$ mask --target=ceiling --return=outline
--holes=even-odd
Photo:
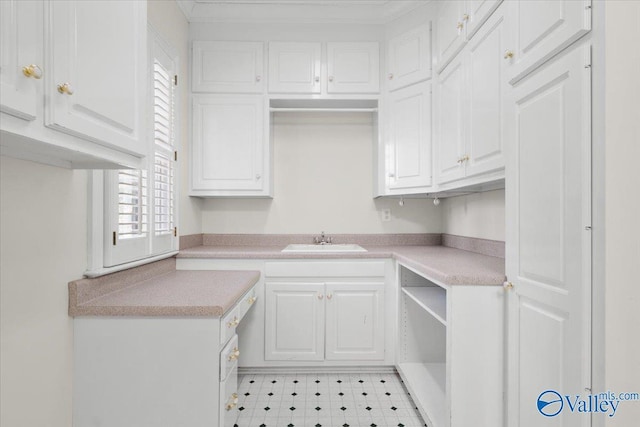
[[[189,22],[234,22],[257,23],[343,23],[366,24],[384,24],[410,12],[414,9],[429,2],[431,0],[177,0]]]

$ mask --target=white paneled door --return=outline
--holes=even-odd
[[[514,87],[515,131],[513,143],[508,145],[506,202],[507,218],[506,290],[508,294],[508,426],[537,427],[542,425],[567,426],[589,426],[590,419],[586,414],[572,413],[567,402],[562,403],[553,393],[540,396],[545,391],[552,390],[562,396],[588,395],[590,391],[590,300],[591,296],[590,167],[591,140],[590,135],[590,63],[589,46],[581,45],[555,59],[521,81]]]
[[[267,282],[266,286],[265,325],[265,360],[275,360],[318,361],[324,359],[324,326],[325,320],[324,283],[289,283]]]
[[[269,92],[276,93],[321,93],[321,43],[283,42],[270,42],[269,47]]]
[[[327,46],[327,93],[379,93],[379,77],[380,73],[379,60],[379,44],[375,42],[329,42]]]
[[[145,2],[128,1],[53,1],[48,3],[49,11],[46,39],[47,47],[45,89],[47,108],[46,125],[61,131],[113,147],[135,155],[146,155],[148,146],[146,134],[146,88],[147,74],[146,43],[147,27]]]
[[[326,360],[384,360],[384,283],[326,283]]]

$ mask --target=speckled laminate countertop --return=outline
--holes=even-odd
[[[89,287],[101,286],[106,287],[111,285],[105,283],[101,284],[84,279],[69,283],[69,315],[74,317],[79,316],[199,316],[220,317],[236,304],[236,302],[260,279],[260,271],[175,271],[175,260],[168,261],[168,265],[173,261],[173,270],[165,271],[144,280],[115,289],[97,296],[88,294],[96,292]]]
[[[440,246],[370,246],[362,245],[368,252],[301,253],[282,253],[283,246],[198,246],[180,251],[176,258],[251,259],[355,259],[392,258],[431,279],[439,281],[446,285],[502,285],[505,279],[505,267],[503,258],[489,256],[450,247]]]

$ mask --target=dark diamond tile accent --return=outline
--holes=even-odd
[[[374,423],[373,423],[369,426],[372,427],[376,427],[378,426]]]
[[[315,393],[316,396],[320,396],[322,394],[318,392]]]
[[[399,422],[398,427],[405,427],[404,424],[400,423]]]
[[[315,427],[322,427],[322,425],[318,423],[318,424],[315,425]]]
[[[248,382],[252,384],[256,382],[254,380],[250,380],[250,381]]]
[[[271,383],[273,384],[277,383],[277,380],[272,380]]]
[[[343,411],[345,411],[347,408],[343,406],[344,407],[339,408]]]
[[[342,383],[342,380],[337,380],[337,383]]]
[[[368,394],[365,392],[362,393],[363,396],[367,396]]]
[[[386,392],[385,395],[389,396],[392,394],[390,392]]]
[[[367,406],[365,409],[369,411],[373,410],[372,409],[371,407]]]
[[[267,427],[266,424],[265,425],[264,423],[259,426],[261,427]]]
[[[296,384],[300,381],[297,380],[294,380],[293,383]]]
[[[397,409],[397,407],[393,406],[389,409],[393,409],[391,410],[396,411]]]
[[[289,423],[287,427],[295,427],[295,425],[291,423],[290,424]]]
[[[251,393],[247,392],[243,395],[245,396],[249,396],[250,394]]]
[[[345,425],[344,423],[342,427],[349,427],[349,424],[345,423]]]
[[[381,383],[386,383],[386,381],[384,380],[380,380]]]
[[[264,408],[265,411],[269,411],[271,408],[267,406],[267,407]]]
[[[268,396],[273,396],[273,394],[275,393],[272,392],[268,393]]]
[[[337,395],[342,396],[344,396],[344,394],[345,393],[341,392]]]
[[[293,407],[288,408],[292,411],[295,411],[296,409],[296,408],[292,406]]]
[[[238,408],[239,411],[243,411],[245,408],[242,406]]]
[[[320,383],[320,380],[316,380],[315,382],[316,384]]]
[[[290,395],[295,396],[297,396],[297,394],[298,393],[294,392]]]
[[[362,384],[364,381],[362,380],[357,381]]]
[[[319,411],[323,408],[319,407],[316,407],[315,410],[317,411]]]

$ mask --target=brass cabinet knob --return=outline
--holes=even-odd
[[[504,289],[508,291],[508,290],[512,290],[514,287],[514,286],[511,282],[507,281],[506,280],[503,284]]]
[[[463,156],[456,161],[458,162],[456,163],[461,164],[469,160],[471,158],[467,155],[465,155]]]
[[[327,299],[330,300],[332,299],[332,294],[330,293],[328,294],[327,295]]]
[[[254,296],[250,296],[252,297],[249,297],[247,301],[249,305],[251,305],[256,301],[256,297]]]
[[[456,27],[458,30],[462,30],[464,26],[465,25],[461,22],[458,22]]]
[[[465,13],[462,18],[464,20],[462,21],[468,22],[470,18],[469,14],[467,14]]]
[[[63,84],[59,84],[57,87],[58,92],[61,94],[73,95],[74,91],[70,84],[68,83],[61,83]]]
[[[318,294],[317,297],[319,300],[322,300],[324,296],[322,295],[324,294]]]
[[[506,50],[504,54],[504,59],[510,59],[514,57],[514,52],[510,50]]]
[[[42,77],[42,69],[38,66],[34,64],[30,64],[32,65],[24,66],[22,69],[23,74],[27,77],[37,79],[41,79]]]

